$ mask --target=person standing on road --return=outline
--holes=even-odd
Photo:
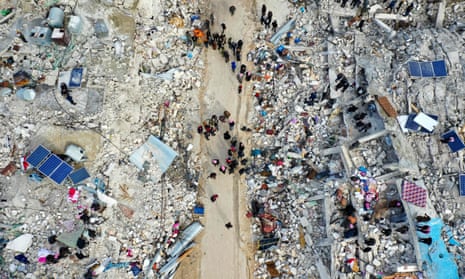
[[[231,68],[234,73],[237,67],[237,65],[235,61],[232,61],[231,64]]]
[[[222,165],[221,165],[219,170],[224,174],[226,173],[226,166]]]
[[[229,122],[229,126],[230,130],[233,130],[235,124],[234,120],[231,119]]]
[[[215,194],[210,197],[210,198],[212,202],[215,202],[217,200],[218,196],[218,194]]]
[[[275,34],[277,31],[278,24],[276,20],[273,20],[271,26],[272,24],[272,30]]]
[[[226,26],[225,23],[221,23],[222,33],[220,34],[224,34],[225,30],[226,30]]]
[[[236,10],[236,7],[233,5],[229,7],[229,11],[231,15],[232,16],[233,16]]]
[[[262,5],[261,14],[260,23],[263,25],[265,23],[266,15],[267,8],[265,4]]]
[[[229,222],[225,224],[225,227],[228,229],[232,228],[234,226],[230,223],[232,222]]]

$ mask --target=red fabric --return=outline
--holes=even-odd
[[[71,202],[76,203],[79,197],[79,192],[74,188],[70,188],[68,194],[68,198]]]
[[[22,166],[24,171],[28,169],[29,168],[29,164],[26,160],[27,156],[24,156],[22,162]]]

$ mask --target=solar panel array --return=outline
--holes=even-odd
[[[26,162],[38,170],[39,172],[48,177],[53,181],[58,184],[62,184],[67,177],[70,176],[70,178],[74,184],[78,183],[89,177],[90,177],[87,171],[83,168],[71,173],[73,171],[73,167],[56,155],[46,148],[40,145],[26,158]]]
[[[444,60],[435,60],[437,61],[422,62],[412,61],[408,62],[408,66],[409,70],[411,76],[416,77],[443,77],[447,76],[447,68]]]

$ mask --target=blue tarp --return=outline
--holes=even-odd
[[[144,170],[144,162],[149,158],[156,162],[162,173],[166,172],[166,171],[173,161],[178,154],[176,152],[153,135],[150,135],[149,140],[136,150],[130,155],[130,161],[137,166],[140,170]],[[151,161],[148,163],[152,163]]]
[[[433,239],[431,246],[420,242],[419,245],[420,252],[423,264],[423,268],[426,275],[425,278],[436,279],[459,279],[457,266],[453,258],[453,256],[448,253],[447,248],[441,237],[441,232],[443,225],[441,218],[434,218],[427,223],[431,228],[430,234],[425,234],[417,231],[417,236],[423,238],[430,237]]]
[[[200,206],[195,206],[194,209],[194,214],[203,215],[204,215],[204,207]]]
[[[81,87],[81,83],[84,69],[82,68],[76,68],[72,70],[70,75],[69,86],[70,88]]]
[[[251,152],[251,155],[255,157],[261,155],[261,150],[257,149],[253,149]]]

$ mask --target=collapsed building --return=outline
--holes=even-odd
[[[341,9],[329,1],[323,1],[318,4],[308,4],[303,15],[301,4],[294,7],[287,29],[271,39],[274,46],[257,49],[256,62],[260,70],[265,68],[264,79],[255,86],[257,130],[261,132],[254,134],[257,158],[254,163],[259,172],[248,180],[250,194],[253,198],[251,207],[258,224],[253,228],[261,237],[257,245],[260,251],[255,257],[260,266],[256,273],[256,278],[304,276],[311,272],[310,278],[371,278],[363,276],[379,276],[385,278],[457,278],[463,267],[453,259],[459,258],[461,221],[456,209],[460,207],[460,184],[462,138],[459,100],[462,77],[461,61],[457,53],[463,51],[459,17],[444,19],[444,4],[435,5],[428,17],[386,14],[380,4],[360,9]],[[275,234],[269,235],[267,222],[276,219]],[[324,22],[323,15],[328,15],[330,24],[326,29],[314,27]],[[326,39],[318,36],[321,29],[330,33]],[[461,10],[461,5],[451,5],[448,9]],[[311,18],[321,19],[310,26]],[[451,137],[452,141],[444,145],[444,139]],[[305,267],[299,270],[294,265]]]

